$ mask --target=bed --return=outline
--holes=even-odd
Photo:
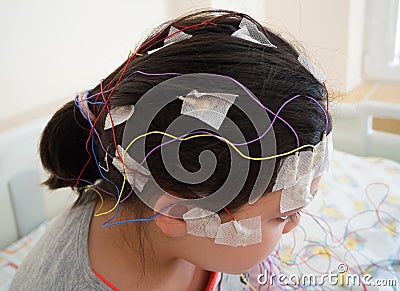
[[[28,124],[20,127],[16,127],[6,131],[0,132],[0,248],[0,290],[7,290],[12,277],[23,259],[44,232],[47,226],[55,216],[72,203],[75,195],[68,190],[49,191],[41,185],[46,175],[40,165],[38,154],[38,139],[49,117],[33,120]]]
[[[338,289],[367,290],[398,290],[400,282],[400,136],[376,131],[371,128],[371,117],[400,118],[400,106],[380,104],[375,101],[357,104],[337,104],[332,110],[335,122],[334,141],[335,145],[329,173],[324,176],[315,200],[303,213],[303,222],[292,233],[285,235],[270,258],[271,262],[279,262],[278,273],[288,276],[295,274],[313,274],[320,277],[330,272],[335,274],[338,279],[337,284],[312,285],[311,283],[280,285],[278,289],[289,290],[334,290]],[[47,118],[32,121],[29,125],[0,133],[0,218],[1,233],[0,241],[0,290],[7,290],[12,278],[23,259],[51,223],[55,216],[72,203],[75,196],[68,190],[49,192],[39,184],[46,177],[39,164],[37,152],[37,142]],[[371,275],[373,283],[392,286],[346,286],[347,277],[352,274]],[[257,290],[267,290],[272,280],[264,285],[255,286]],[[349,124],[352,124],[353,131],[349,132]],[[258,278],[250,278],[253,282]]]

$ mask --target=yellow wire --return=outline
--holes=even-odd
[[[105,212],[100,213],[96,213],[98,212],[97,210],[95,214],[94,215],[95,217],[107,214],[113,211],[117,206],[120,201],[122,195],[126,180],[126,175],[124,165],[123,167],[123,177],[124,175],[123,183],[121,189],[121,191],[119,192],[117,201],[113,208]]]
[[[117,206],[119,202],[125,186],[126,180],[125,166],[124,165],[125,156],[130,147],[138,140],[151,134],[160,134],[164,135],[173,139],[178,139],[182,141],[188,140],[199,137],[216,137],[221,140],[225,142],[235,150],[238,154],[244,158],[251,160],[256,160],[258,161],[263,160],[267,160],[288,155],[289,155],[306,147],[312,147],[314,154],[316,151],[316,147],[310,144],[301,146],[285,153],[264,157],[260,157],[256,158],[248,156],[244,154],[231,142],[225,138],[217,135],[205,134],[200,134],[194,135],[187,137],[182,138],[169,134],[165,132],[157,131],[152,131],[138,136],[132,140],[124,151],[122,157],[122,170],[124,178],[122,186],[116,203],[113,208],[105,212],[99,214],[95,214],[95,216],[98,216],[107,214],[114,210]]]
[[[251,283],[247,280],[243,274],[241,274],[241,277],[244,282],[254,291],[257,291],[255,287],[251,285]]]
[[[216,137],[221,140],[225,142],[235,150],[238,154],[244,158],[252,160],[260,161],[261,160],[267,160],[288,155],[289,155],[306,147],[312,147],[314,153],[316,152],[316,148],[315,146],[310,144],[301,146],[285,153],[264,157],[251,157],[244,154],[231,142],[225,138],[217,135],[205,134],[201,134],[193,135],[188,137],[180,138],[170,134],[163,132],[157,131],[153,131],[138,136],[131,141],[128,145],[124,152],[123,157],[124,158],[126,153],[133,144],[134,143],[139,139],[148,135],[153,134],[161,134],[169,137],[174,139],[178,139],[182,141],[183,141],[199,137]]]
[[[78,190],[83,189],[90,189],[94,191],[99,195],[101,202],[101,204],[95,212],[95,215],[93,216],[98,216],[96,215],[98,211],[102,208],[104,200],[100,192],[92,186],[85,186],[83,187],[82,187]]]
[[[144,55],[143,54],[137,53],[136,52],[136,51],[131,50],[128,55],[128,59],[129,58],[133,55],[140,56],[140,57]]]

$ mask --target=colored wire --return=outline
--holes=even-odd
[[[93,159],[94,158],[99,172],[102,178],[106,181],[114,185],[118,193],[120,192],[117,185],[109,180],[107,177],[105,177],[99,165],[95,151],[94,144],[94,135],[91,135],[91,146],[93,155]],[[89,116],[89,113],[84,111],[80,106],[78,103],[77,96],[74,101],[76,106],[77,106],[82,113],[86,114],[87,118],[86,118],[90,126],[93,128],[93,126]],[[99,139],[100,141],[100,138]]]
[[[115,217],[113,217],[101,225],[104,227],[108,227],[116,225],[119,225],[132,222],[147,222],[151,221],[155,219],[163,213],[174,204],[171,204],[161,209],[159,212],[152,216],[148,218],[142,218],[127,220],[114,222],[112,223],[107,223],[110,221],[114,218]],[[119,204],[118,207],[119,209]]]
[[[356,214],[348,219],[345,227],[344,234],[341,238],[336,238],[333,234],[330,227],[323,226],[323,224],[317,219],[312,220],[317,223],[317,225],[321,227],[323,233],[330,233],[330,235],[335,241],[339,241],[341,243],[334,245],[330,245],[326,239],[322,241],[308,239],[305,231],[300,225],[297,229],[303,229],[305,236],[305,247],[292,254],[293,261],[284,260],[277,255],[276,258],[288,266],[294,266],[298,268],[302,265],[306,266],[316,274],[324,274],[320,264],[318,264],[319,269],[314,269],[309,263],[313,258],[317,258],[320,256],[329,256],[327,273],[330,268],[330,260],[333,258],[339,262],[345,262],[353,274],[360,274],[362,275],[368,273],[367,269],[372,266],[389,271],[396,276],[395,271],[391,270],[383,265],[387,262],[392,263],[397,261],[389,259],[377,262],[366,257],[363,250],[355,249],[357,250],[348,249],[344,243],[349,235],[352,233],[361,233],[359,231],[371,229],[379,223],[382,222],[382,215],[385,214],[398,224],[400,220],[394,217],[390,214],[380,209],[382,205],[386,204],[386,200],[388,196],[389,190],[388,185],[381,183],[370,183],[365,190],[365,194],[374,210],[366,210]],[[349,230],[350,221],[356,217],[366,213],[376,213],[377,221],[371,226],[361,229]],[[380,185],[386,187],[383,197],[375,203],[369,198],[369,188],[373,185]],[[357,258],[352,254],[356,253],[364,257],[365,260],[369,260],[369,264],[362,266],[357,262]],[[312,249],[314,247],[320,247],[326,250],[319,254],[308,255],[307,250]],[[345,256],[335,253],[335,249],[342,250],[343,246],[346,251]],[[384,224],[381,224],[390,231],[393,231],[393,229]],[[351,265],[349,259],[355,263],[355,267],[350,267]],[[308,215],[313,219],[316,215],[307,213],[305,214]],[[366,290],[365,283],[361,282],[364,290]],[[327,222],[323,220],[325,224],[329,226]],[[393,232],[394,234],[399,235],[399,233]],[[386,205],[390,207],[394,205]],[[301,273],[300,268],[298,273]]]
[[[252,291],[257,291],[255,287],[251,285],[251,284],[242,273],[241,276],[240,274],[242,280],[249,286]]]
[[[86,187],[81,187],[83,188],[90,189],[97,193],[100,198],[101,202],[100,206],[98,208],[95,212],[95,214],[101,210],[104,202],[103,196],[101,194],[98,190],[89,186],[84,186]]]
[[[218,25],[213,22],[220,18],[229,17],[233,15],[239,15],[234,13],[226,13],[193,25],[181,27],[175,32],[170,34],[163,38],[156,40],[156,38],[164,32],[162,30],[156,35],[151,38],[147,41],[140,45],[136,50],[129,53],[128,58],[126,62],[123,66],[120,72],[115,75],[106,85],[103,89],[102,85],[102,81],[100,82],[101,92],[101,96],[103,97],[104,105],[99,114],[94,113],[97,117],[89,134],[89,138],[86,144],[86,150],[89,156],[88,160],[85,164],[79,175],[77,180],[75,186],[78,185],[80,179],[84,171],[88,165],[92,157],[88,149],[88,142],[92,134],[93,130],[92,130],[98,121],[100,115],[101,115],[105,108],[109,111],[108,103],[112,95],[119,84],[121,82],[125,72],[127,69],[130,62],[137,56],[143,56],[143,53],[160,42],[165,40],[180,32],[190,29],[208,25]],[[296,137],[297,145],[299,147],[299,139],[294,129],[284,120],[280,117],[264,106],[255,98],[251,95],[247,88],[246,88],[234,79],[228,76],[222,76],[229,79],[236,83],[244,90],[258,103],[266,110],[272,114],[274,114],[275,118],[277,117],[288,126]],[[115,84],[109,92],[107,100],[104,95],[104,89],[108,89],[108,88],[119,74],[119,77]],[[113,129],[114,143],[116,147],[116,139],[115,134]],[[122,162],[122,160],[119,152],[117,148],[117,154]],[[114,127],[112,121],[112,130]]]
[[[88,139],[86,143],[86,150],[89,156],[87,161],[81,171],[76,182],[75,186],[77,186],[82,175],[85,170],[89,164],[92,157],[88,149],[88,142],[94,130],[92,130],[98,121],[100,117],[104,110],[104,108],[108,106],[108,103],[111,97],[118,85],[121,81],[124,74],[127,69],[129,64],[137,55],[141,54],[141,49],[146,49],[146,45],[161,34],[161,32],[143,44],[136,50],[131,55],[130,53],[126,62],[119,73],[120,75],[116,83],[112,88],[107,99],[103,98],[105,103],[99,114],[94,113],[97,116],[93,125],[92,129],[90,130]],[[222,15],[208,20],[201,23],[185,27],[180,30],[181,31],[191,28],[200,27],[198,26],[206,25],[216,19],[223,17],[228,17],[229,14],[225,15]],[[161,41],[170,37],[179,32],[178,30],[162,39],[155,42],[151,45],[154,45]],[[106,83],[105,90],[109,87],[118,74],[118,72],[107,85]],[[113,137],[116,142],[116,137],[113,131]],[[102,95],[104,98],[103,88],[101,88]],[[118,156],[120,155],[117,149]],[[113,123],[112,126],[113,128]]]
[[[304,145],[293,150],[288,152],[276,155],[265,157],[251,157],[244,154],[231,142],[225,138],[220,136],[209,133],[199,134],[192,135],[188,137],[177,137],[173,135],[163,132],[157,131],[153,131],[140,135],[132,140],[124,151],[123,156],[121,159],[123,167],[123,172],[126,166],[124,162],[125,156],[130,147],[139,139],[147,136],[151,134],[162,134],[171,138],[174,140],[182,140],[180,141],[188,140],[199,137],[214,137],[219,139],[223,141],[232,147],[238,154],[244,158],[251,160],[268,160],[270,159],[284,156],[289,155],[302,149],[310,146],[313,150],[314,154],[316,153],[316,147],[313,145]],[[122,187],[116,203],[113,208],[108,211],[99,214],[97,215],[102,215],[107,214],[117,208],[117,204],[120,202],[120,198],[124,188],[126,180],[126,176],[125,171],[124,173],[124,178]],[[140,165],[142,165],[147,157],[155,150],[150,151]],[[294,100],[298,96],[294,96],[290,101]],[[284,107],[288,102],[286,102],[280,109]],[[314,156],[313,163],[315,159],[315,155]],[[157,149],[160,145],[156,147]],[[189,134],[183,135],[185,136]]]
[[[92,134],[92,130],[98,121],[100,115],[101,115],[105,108],[109,111],[108,103],[111,97],[118,85],[121,81],[124,74],[127,69],[130,62],[137,56],[142,56],[142,53],[158,43],[166,39],[171,37],[177,33],[184,31],[191,28],[196,28],[202,26],[206,26],[207,24],[216,25],[213,21],[217,19],[230,16],[236,14],[232,13],[227,13],[202,22],[200,23],[180,28],[179,30],[159,40],[154,41],[162,32],[159,33],[155,36],[144,43],[137,49],[133,52],[131,51],[126,62],[119,73],[118,73],[106,84],[105,88],[102,87],[102,81],[100,82],[101,90],[101,96],[103,97],[104,105],[99,114],[97,115],[95,111],[95,115],[97,116],[89,135],[88,142],[90,138]],[[234,79],[228,76],[222,76],[231,80],[237,84],[258,103],[266,110],[275,116],[275,118],[277,117],[288,126],[296,137],[297,145],[299,147],[299,139],[294,129],[284,120],[276,114],[275,114],[269,109],[261,104],[258,100],[251,95],[248,89]],[[88,165],[90,161],[92,156],[88,150],[88,143],[87,141],[86,147],[89,157],[77,179],[75,186],[78,184],[81,177],[84,171]],[[116,83],[112,88],[108,95],[107,100],[104,95],[104,89],[108,89],[111,84],[118,75],[119,74],[119,77]],[[114,142],[116,146],[116,138],[113,130]],[[117,154],[122,162],[119,151],[117,149]],[[112,130],[114,127],[112,122],[112,124]]]
[[[128,145],[124,152],[124,156],[129,148],[139,139],[147,136],[153,134],[159,134],[164,135],[173,139],[177,139],[183,141],[189,140],[194,138],[203,137],[214,137],[219,139],[224,142],[230,146],[242,157],[246,159],[258,161],[268,160],[289,155],[296,152],[308,147],[312,148],[314,153],[316,153],[316,146],[309,144],[303,145],[292,150],[279,154],[263,157],[251,157],[247,155],[242,153],[234,144],[227,139],[221,136],[210,134],[200,134],[192,135],[188,137],[177,137],[173,135],[164,132],[158,131],[154,131],[145,133],[133,139]]]
[[[225,207],[224,208],[225,211],[233,221],[236,221],[235,217],[234,217],[230,211]]]
[[[219,139],[223,141],[232,147],[238,154],[244,158],[252,160],[267,160],[278,157],[289,155],[302,149],[307,147],[311,147],[316,154],[316,147],[313,145],[304,145],[291,151],[284,153],[276,155],[265,157],[251,157],[244,154],[231,142],[225,138],[220,136],[209,133],[199,134],[193,135],[186,137],[177,137],[173,135],[163,132],[157,131],[153,131],[140,135],[132,140],[128,145],[126,149],[124,150],[123,157],[119,156],[122,162],[123,169],[124,175],[123,184],[121,188],[120,193],[117,201],[113,208],[97,215],[104,215],[109,213],[117,208],[118,203],[120,203],[120,199],[125,185],[126,179],[125,168],[126,166],[124,162],[125,156],[130,147],[139,139],[147,136],[151,134],[162,134],[171,138],[174,140],[182,140],[180,141],[188,140],[199,137],[214,137]],[[148,154],[145,158],[147,158],[149,154],[153,152],[154,150]],[[140,165],[142,165],[145,161],[144,159]],[[287,104],[286,102],[281,108]],[[295,99],[296,98],[292,98],[291,101]]]
[[[131,51],[126,62],[119,73],[117,73],[110,82],[109,81],[103,89],[103,79],[100,83],[100,93],[97,98],[101,96],[104,102],[99,102],[86,101],[90,104],[97,105],[104,105],[99,113],[91,126],[88,139],[86,143],[86,150],[89,156],[88,160],[81,171],[76,182],[75,186],[78,184],[85,169],[90,161],[92,156],[88,149],[88,141],[92,140],[92,153],[100,174],[106,181],[111,182],[102,173],[100,165],[97,159],[94,147],[94,140],[93,131],[95,131],[95,126],[104,110],[107,109],[112,125],[112,133],[117,155],[125,168],[124,161],[119,152],[116,140],[113,121],[108,104],[111,97],[120,82],[130,62],[137,56],[142,56],[141,52],[138,51],[149,49],[149,48],[181,31],[192,28],[198,27],[209,24],[216,25],[212,21],[221,17],[228,17],[230,14],[219,16],[201,23],[182,28],[179,30],[149,45],[158,35],[149,40],[143,44],[134,52]],[[274,116],[273,122],[278,118],[287,125],[296,137],[297,145],[299,145],[299,139],[293,127],[278,115],[279,111],[275,113],[261,103],[258,99],[251,95],[248,89],[233,78],[228,76],[218,75],[219,76],[229,79],[237,84],[257,103]],[[234,148],[241,156],[248,159],[259,160],[270,159],[274,157],[252,158],[243,154],[228,140],[218,136],[213,136],[218,138]],[[118,201],[111,211],[115,209],[120,200],[126,180],[126,176],[124,173],[124,181],[120,192],[115,184],[118,193]],[[210,136],[210,134],[200,134],[188,137],[180,140],[190,139],[196,137],[201,137]],[[133,72],[149,76],[156,75],[161,75],[161,74],[148,73],[140,71]],[[111,89],[107,89],[118,75],[119,74],[119,77],[115,85]],[[265,131],[261,137],[247,143],[247,144],[260,139],[269,131],[272,125]],[[305,145],[301,147],[298,147],[295,151],[303,148],[309,146],[313,147],[313,151],[315,154],[315,147],[311,145]],[[181,75],[178,73],[163,73],[162,75]],[[301,96],[294,96],[291,100],[286,102],[285,105],[292,100]],[[324,111],[322,107],[315,99],[308,97],[318,104]],[[328,118],[325,110],[326,124],[328,124]],[[105,92],[109,93],[106,99],[104,94]],[[283,156],[284,154],[273,156],[276,157]],[[125,156],[127,149],[126,149],[123,156]],[[101,214],[106,214],[110,212],[105,212]],[[89,97],[94,98],[94,95]],[[284,107],[282,106],[280,110]],[[98,136],[97,131],[96,134]]]
[[[228,13],[207,20],[200,23],[184,27],[169,35],[159,40],[154,41],[162,32],[159,33],[155,36],[147,41],[143,44],[136,50],[132,53],[130,53],[126,62],[122,68],[119,74],[120,75],[116,83],[113,87],[107,99],[104,99],[103,88],[101,88],[103,99],[105,103],[98,116],[95,111],[95,115],[97,115],[94,125],[96,125],[99,117],[105,109],[103,108],[108,108],[108,103],[111,97],[118,85],[121,81],[124,74],[130,62],[138,55],[147,50],[153,46],[166,39],[171,37],[177,33],[184,31],[188,29],[200,27],[209,24],[216,25],[212,22],[217,19],[231,16],[236,14],[234,13]],[[85,164],[79,175],[75,187],[79,182],[79,180],[90,161],[91,155],[87,148],[87,143],[86,148],[89,156],[88,160]],[[298,146],[299,145],[299,141],[295,131],[286,121],[279,117],[284,123],[288,125],[296,136]],[[105,85],[105,89],[109,89],[108,88],[118,74],[118,72],[109,83]],[[245,91],[249,93],[245,87],[232,78],[230,79],[240,85]],[[92,129],[89,134],[89,140],[92,133]],[[113,131],[114,139],[115,141],[116,139]],[[116,153],[120,156],[119,152]],[[102,87],[102,82],[100,84]]]
[[[180,138],[167,133],[156,131],[143,134],[135,138],[130,142],[125,150],[124,150],[122,158],[122,162],[123,182],[116,204],[109,210],[96,215],[98,216],[107,214],[116,209],[118,204],[120,203],[120,199],[124,189],[126,181],[125,164],[123,163],[126,154],[130,147],[139,139],[148,135],[153,134],[162,134],[172,138],[183,140],[188,140],[197,137],[207,137],[212,135],[206,134],[200,134],[184,138]],[[268,160],[274,158],[283,156],[288,155],[295,152],[307,147],[312,147],[315,154],[316,150],[315,145],[304,145],[298,148],[292,150],[288,152],[271,156],[257,158],[250,157],[244,154],[239,150],[228,140],[219,136],[216,137],[224,141],[228,144],[237,152],[243,157],[250,160]]]

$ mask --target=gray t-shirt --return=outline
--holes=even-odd
[[[96,201],[94,201],[69,209],[60,215],[30,252],[25,259],[18,270],[10,286],[10,291],[31,290],[84,290],[109,291],[112,289],[104,283],[92,272],[89,261],[88,252],[88,235],[90,222],[94,206]]]
[[[95,204],[95,200],[67,210],[58,217],[26,257],[14,277],[9,290],[14,291],[38,290],[42,291],[53,290],[61,291],[66,290],[75,290],[84,291],[89,290],[104,291],[108,291],[112,290],[92,272],[88,255],[88,239],[89,227]],[[219,273],[218,278],[212,289],[213,291],[220,290],[238,291],[249,290],[247,285],[240,281],[240,275],[235,275]]]

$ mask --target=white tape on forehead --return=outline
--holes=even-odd
[[[133,115],[134,111],[134,105],[128,105],[126,106],[119,106],[111,109],[109,114],[107,114],[105,121],[104,130],[110,129],[112,126],[110,115],[111,115],[114,126],[124,123],[126,121]]]
[[[322,175],[324,171],[328,169],[330,156],[333,149],[332,136],[331,133],[327,136],[324,135],[322,141],[316,145],[316,153],[309,151],[305,151],[289,156],[284,159],[281,167],[278,173],[276,181],[272,191],[282,190],[280,205],[280,212],[284,213],[289,211],[307,206],[311,202],[313,197],[310,193],[311,189],[311,184],[313,179]]]
[[[146,53],[149,54],[149,55],[155,52],[172,44],[186,39],[190,39],[192,36],[172,26],[171,25],[168,35],[172,35],[171,36],[164,40],[164,44],[162,47],[151,50]]]
[[[124,159],[124,163],[125,167],[123,165],[118,156],[118,154],[116,151],[116,157],[114,157],[112,163],[120,172],[123,176],[125,174],[128,181],[132,188],[136,188],[140,193],[144,187],[148,180],[150,173],[146,168],[142,166],[137,162],[127,153],[123,157],[124,149],[118,144],[118,150],[120,154]]]
[[[308,57],[301,53],[298,58],[298,61],[315,77],[318,81],[322,83],[326,81],[328,79],[327,78],[324,72],[309,59]]]
[[[211,238],[215,238],[214,243],[217,244],[221,244],[235,247],[242,246],[246,246],[258,243],[262,241],[261,226],[261,216],[237,221],[231,221],[222,224],[219,215],[213,212],[199,208],[193,208],[184,214],[183,217],[186,223],[187,229],[187,233],[192,235]]]
[[[312,195],[310,194],[310,190],[312,179],[311,174],[307,175],[304,175],[300,177],[295,185],[291,187],[284,188],[281,195],[280,208],[280,212],[283,213],[296,209],[304,207],[309,204],[312,200]]]
[[[219,130],[219,129],[223,122],[229,109],[235,100],[238,95],[225,93],[201,93],[195,90],[193,90],[186,95],[187,96],[181,98],[183,102],[181,110],[181,114],[191,116],[196,118],[206,123],[216,129]]]
[[[239,38],[270,47],[277,48],[276,46],[272,44],[264,34],[260,31],[258,29],[256,24],[246,18],[243,18],[239,25],[239,29],[230,36]]]

